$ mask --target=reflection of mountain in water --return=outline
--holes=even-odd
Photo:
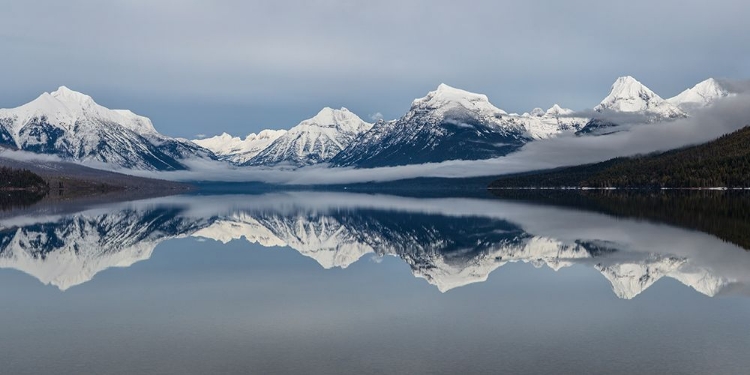
[[[52,284],[63,290],[90,280],[99,272],[111,267],[128,267],[139,261],[149,259],[155,246],[162,241],[190,233],[199,227],[206,225],[204,220],[191,220],[181,216],[182,210],[174,207],[162,207],[143,210],[126,209],[104,213],[86,212],[59,218],[53,221],[29,224],[0,231],[0,267],[17,269],[35,277],[45,284]]]
[[[0,191],[0,211],[4,211],[19,208],[23,208],[28,207],[40,201],[45,197],[46,193],[42,192],[28,191],[23,190],[19,191]]]
[[[697,230],[714,235],[719,238],[750,250],[750,194],[746,191],[727,191],[705,190],[701,191],[681,190],[674,191],[608,190],[501,190],[492,190],[493,194],[503,199],[602,212],[615,216],[651,220],[681,227]]]
[[[618,244],[597,238],[558,239],[544,233],[533,233],[511,220],[481,213],[452,214],[420,209],[399,210],[387,205],[379,208],[377,202],[364,205],[339,203],[334,207],[308,207],[305,202],[313,202],[309,196],[293,197],[295,204],[248,206],[244,208],[215,209],[207,218],[191,216],[184,207],[172,204],[134,205],[111,210],[93,210],[47,220],[20,220],[0,231],[0,267],[18,269],[63,290],[90,280],[97,273],[111,267],[127,267],[140,260],[148,259],[157,244],[168,239],[189,236],[211,239],[225,243],[242,238],[266,247],[287,246],[316,261],[325,268],[346,268],[366,255],[398,257],[408,263],[415,276],[425,279],[443,292],[468,284],[485,281],[491,272],[508,263],[517,262],[530,263],[537,267],[547,266],[555,270],[579,264],[595,268],[610,281],[617,297],[632,299],[663,277],[670,277],[708,296],[713,296],[735,280],[715,275],[686,257],[665,253],[656,254],[622,250]],[[198,204],[201,208],[212,207],[215,203]],[[424,200],[410,199],[410,203],[422,203]]]
[[[315,260],[326,269],[337,267],[345,268],[368,254],[397,256],[409,264],[415,275],[425,279],[443,292],[468,284],[485,281],[492,271],[510,262],[530,263],[537,267],[547,266],[556,270],[576,264],[585,264],[595,267],[611,282],[618,297],[627,299],[635,297],[663,277],[671,277],[710,297],[715,295],[730,282],[711,275],[705,270],[694,268],[687,259],[670,256],[659,256],[648,254],[619,255],[617,250],[593,242],[575,241],[568,243],[527,233],[516,225],[507,221],[484,217],[443,215],[368,209],[356,210],[337,210],[326,213],[298,211],[291,213],[279,213],[264,211],[234,214],[194,233],[193,236],[212,239],[226,243],[232,240],[244,238],[250,242],[268,246],[288,246]]]

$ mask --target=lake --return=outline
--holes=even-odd
[[[186,195],[110,204],[97,203],[63,210],[41,209],[5,213],[0,220],[0,361],[3,374],[228,374],[241,373],[366,374],[545,373],[568,374],[742,374],[750,372],[750,213],[747,194],[723,192],[642,194],[595,192],[500,192],[470,196],[287,191],[252,194]]]

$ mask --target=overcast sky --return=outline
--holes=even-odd
[[[365,119],[380,111],[387,119],[402,116],[414,98],[423,96],[441,82],[488,95],[493,104],[510,112],[525,112],[537,106],[546,108],[555,103],[578,110],[593,107],[606,95],[616,76],[632,75],[666,98],[708,77],[735,79],[750,79],[750,21],[750,3],[746,0],[682,1],[520,1],[390,0],[360,2],[335,0],[213,1],[181,0],[81,1],[0,0],[0,83],[0,107],[15,107],[61,85],[92,95],[97,102],[111,108],[127,108],[152,118],[158,130],[168,135],[189,137],[226,131],[240,136],[264,128],[289,128],[325,106],[347,107]]]

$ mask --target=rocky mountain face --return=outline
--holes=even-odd
[[[493,106],[484,95],[476,94],[461,90],[443,84],[423,98],[414,101],[409,112],[399,120],[378,123],[368,132],[361,136],[347,148],[330,160],[334,166],[375,167],[439,162],[447,160],[471,160],[492,158],[505,155],[517,149],[530,139],[523,125],[503,122],[502,118],[508,113]]]

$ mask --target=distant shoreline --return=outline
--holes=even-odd
[[[10,216],[33,211],[54,213],[62,212],[77,206],[92,204],[120,202],[182,194],[195,190],[195,185],[131,176],[113,172],[99,170],[72,163],[58,162],[27,162],[0,158],[0,168],[4,168],[24,172],[29,180],[28,186],[5,186],[0,189],[0,216]]]

